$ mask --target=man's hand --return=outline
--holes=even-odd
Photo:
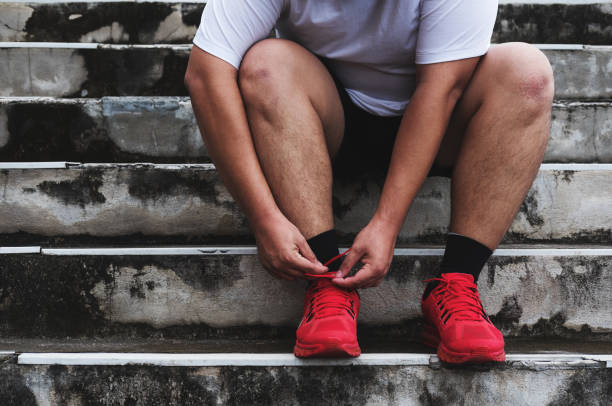
[[[342,264],[338,272],[338,277],[333,279],[332,282],[341,287],[349,289],[375,287],[381,283],[388,271],[392,260],[396,237],[392,230],[383,223],[373,219],[357,236],[351,248],[351,251],[346,255]],[[353,276],[344,278],[359,261],[365,265]]]
[[[313,273],[317,274],[326,272],[328,268],[322,265],[316,258],[306,240],[297,228],[283,214],[269,218],[254,227],[260,261],[265,269],[274,276],[281,279],[292,280],[296,278],[304,279],[304,273]]]

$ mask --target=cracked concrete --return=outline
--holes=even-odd
[[[7,254],[0,265],[0,304],[0,314],[4,321],[0,328],[3,337],[103,337],[126,336],[201,337],[258,338],[285,336],[284,329],[291,335],[300,318],[305,282],[291,282],[272,279],[261,266],[256,255],[181,255],[123,256],[119,255],[67,256]],[[601,340],[612,335],[612,304],[608,299],[612,294],[612,256],[545,256],[527,254],[523,256],[493,256],[483,270],[479,283],[482,300],[493,321],[506,336],[564,338],[587,340]],[[420,297],[425,285],[424,280],[436,273],[441,256],[396,255],[385,281],[378,288],[361,290],[360,334],[365,337],[418,339],[420,328]]]
[[[0,65],[0,96],[51,96],[60,97],[149,96],[159,95],[172,96],[187,96],[183,83],[189,52],[189,46],[158,47],[118,46],[105,45],[94,49],[78,48],[72,49],[34,48],[0,48],[0,60],[7,60],[5,64]],[[555,96],[559,99],[612,99],[612,85],[609,79],[610,67],[612,63],[612,47],[577,46],[570,49],[557,49],[553,46],[544,49],[555,73]],[[32,77],[27,76],[31,71]]]
[[[106,404],[139,405],[161,404],[166,405],[295,405],[348,404],[371,405],[460,405],[483,404],[515,405],[524,404],[574,404],[605,405],[609,403],[611,369],[570,367],[543,371],[526,370],[510,366],[460,369],[443,367],[437,369],[426,366],[370,366],[270,367],[193,367],[155,368],[137,365],[119,366],[31,366],[10,364],[1,366],[1,374],[10,378],[11,386],[3,385],[0,396],[11,396],[25,405],[64,404],[87,404],[95,402]]]
[[[19,169],[3,170],[0,174],[0,214],[4,220],[0,226],[0,234],[25,233],[49,236],[76,235],[105,236],[122,236],[140,233],[152,236],[204,236],[221,239],[231,237],[251,238],[245,218],[219,180],[214,169],[206,166],[180,166],[109,165],[75,165],[69,169]],[[576,171],[570,177],[556,170],[543,169],[536,178],[529,194],[505,237],[505,242],[534,242],[609,243],[611,234],[612,214],[609,203],[612,199],[611,177],[608,169]],[[443,241],[450,219],[450,180],[443,178],[429,178],[413,202],[399,236],[399,243],[438,243]],[[336,206],[345,208],[336,212],[336,227],[342,236],[342,241],[350,242],[375,210],[381,188],[376,181],[363,181],[337,184],[334,193]]]
[[[93,162],[207,162],[209,158],[197,127],[190,102],[186,97],[106,97],[99,99],[54,99],[40,98],[0,100],[0,158],[4,161],[50,161],[57,160]],[[552,117],[551,134],[544,160],[546,162],[589,162],[612,163],[612,102],[591,103],[575,102],[571,103],[555,103]]]
[[[122,43],[149,43],[153,42],[180,43],[190,43],[199,24],[204,4],[200,2],[175,4],[120,2],[110,4],[91,1],[85,4],[60,1],[54,4],[44,3],[26,3],[4,3],[0,6],[5,10],[0,21],[0,41],[18,41],[26,39],[30,41],[87,42],[93,39],[97,42]],[[612,15],[608,4],[500,4],[492,42],[522,41],[532,43],[580,43],[602,45],[610,44],[612,39],[611,21]],[[121,34],[109,28],[113,25],[122,25]]]

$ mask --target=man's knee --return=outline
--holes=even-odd
[[[525,109],[527,113],[540,114],[550,112],[554,93],[554,81],[552,69],[546,56],[538,49],[532,45],[524,43],[508,43],[492,48],[492,55],[495,59],[494,63],[497,68],[497,76],[500,82],[515,98],[514,104],[518,101],[520,109]]]
[[[291,54],[294,50],[293,47],[298,45],[289,41],[277,39],[265,39],[254,44],[247,52],[243,59],[239,69],[239,85],[243,98],[247,104],[270,101],[276,98],[274,96],[287,91],[287,87],[291,85],[292,78],[291,71]]]

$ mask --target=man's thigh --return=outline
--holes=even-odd
[[[263,105],[265,109],[271,108],[276,112],[285,110],[292,117],[292,111],[298,111],[302,108],[314,108],[321,123],[307,123],[321,125],[331,156],[338,149],[344,132],[344,116],[341,102],[333,80],[327,69],[317,57],[305,48],[292,41],[281,39],[265,39],[254,44],[247,52],[242,62],[239,73],[239,81],[245,103]]]

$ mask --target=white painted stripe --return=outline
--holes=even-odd
[[[66,168],[70,169],[93,168],[103,169],[126,168],[147,168],[167,170],[197,169],[206,170],[215,170],[215,165],[211,163],[205,163],[165,164],[141,162],[131,163],[90,163],[68,162],[0,162],[0,169],[61,169]],[[612,164],[598,163],[545,163],[540,166],[540,171],[612,171]]]
[[[111,49],[115,50],[138,49],[172,49],[178,51],[189,51],[193,45],[189,44],[115,44],[93,43],[67,42],[0,42],[0,49],[7,48],[13,48],[30,49],[34,48],[47,49]]]
[[[114,248],[42,248],[41,253],[45,255],[73,256],[100,255],[256,255],[257,249],[253,246],[203,246],[201,247],[136,247]],[[513,257],[524,256],[612,256],[612,248],[528,248],[524,249],[518,248],[505,249],[501,248],[493,252],[493,256],[509,256]],[[444,248],[397,248],[393,251],[395,256],[443,256]],[[342,248],[340,252],[344,252],[347,248]]]
[[[607,171],[612,170],[612,164],[596,163],[569,163],[561,164],[549,163],[545,163],[540,165],[540,170],[545,170],[550,171],[554,170],[559,171],[596,171],[594,170],[603,171]]]
[[[182,367],[231,366],[331,366],[361,365],[382,366],[426,366],[440,361],[437,356],[429,354],[393,353],[378,353],[362,354],[359,358],[339,359],[300,359],[291,354],[223,353],[194,354],[152,353],[24,353],[18,356],[18,364],[27,365],[83,365],[112,366],[133,364],[140,365]],[[523,362],[564,363],[568,366],[581,365],[585,362],[606,362],[606,367],[609,367],[610,355],[572,354],[508,354],[507,363]]]
[[[0,169],[64,169],[68,167],[69,162],[58,162],[0,162]]]
[[[66,166],[70,169],[88,169],[92,168],[101,169],[130,168],[146,168],[168,170],[197,169],[202,170],[215,170],[214,164],[206,163],[196,164],[198,163],[190,164],[192,163],[178,164],[159,164],[138,162],[136,163],[70,163]]]
[[[39,246],[24,246],[22,247],[0,247],[0,254],[22,254],[41,253],[41,247]]]
[[[172,49],[178,51],[189,51],[193,45],[189,43],[181,44],[117,44],[95,43],[65,42],[0,42],[0,49],[5,48],[16,48],[29,49],[33,48],[50,49],[109,49],[118,50],[141,49]],[[612,46],[604,45],[566,44],[532,44],[542,50],[577,51],[583,50],[612,51]]]
[[[15,354],[15,351],[0,351],[0,356],[12,355]]]
[[[143,365],[196,367],[213,366],[330,366],[353,365],[429,365],[431,354],[364,354],[358,358],[344,359],[309,359],[305,360],[297,358],[292,354],[215,353],[211,354],[122,353],[24,353],[18,356],[18,364],[41,365],[57,364],[62,365],[121,365],[136,364]]]
[[[251,246],[241,247],[171,247],[117,248],[42,248],[40,252],[44,255],[54,255],[65,256],[63,255],[77,256],[94,255],[98,256],[111,255],[143,255],[147,256],[164,255],[256,255],[257,251],[256,247]]]

